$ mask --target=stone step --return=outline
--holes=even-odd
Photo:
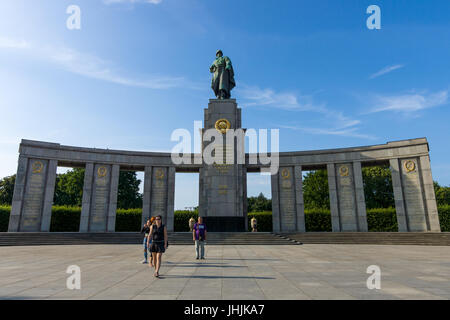
[[[394,244],[399,245],[425,245],[446,246],[450,245],[450,233],[337,233],[325,233],[321,232],[307,233],[285,233],[281,234],[265,233],[217,233],[209,232],[208,237],[207,244],[212,245],[293,245],[302,243],[309,244],[369,244],[390,245]],[[143,239],[142,234],[136,232],[118,233],[0,233],[0,246],[48,245],[105,244],[142,244]],[[170,245],[193,245],[191,232],[182,232],[180,233],[169,233],[169,241]]]

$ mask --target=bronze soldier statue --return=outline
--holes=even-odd
[[[231,96],[231,91],[235,86],[234,73],[231,61],[227,56],[223,57],[223,54],[221,50],[216,51],[216,58],[210,67],[210,71],[213,75],[211,86],[214,92],[217,99],[229,99]]]

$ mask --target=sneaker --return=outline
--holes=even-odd
[[[205,258],[203,257],[200,258],[203,260],[205,260]]]
[[[149,263],[146,261],[148,260],[144,260],[140,263],[145,264]]]
[[[196,260],[200,259],[198,258],[200,257],[196,257]]]

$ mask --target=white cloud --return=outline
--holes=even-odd
[[[449,90],[445,90],[429,94],[421,93],[417,93],[405,94],[390,96],[376,96],[374,104],[377,105],[368,113],[373,113],[385,111],[390,111],[411,114],[417,111],[444,105],[449,103]]]
[[[34,46],[29,42],[0,37],[0,49],[5,49],[18,50],[33,57],[53,64],[69,72],[87,77],[122,85],[147,88],[152,89],[166,89],[186,86],[193,89],[197,88],[195,84],[190,83],[183,77],[168,76],[155,74],[151,75],[145,75],[140,77],[136,76],[125,75],[112,63],[94,55],[83,53],[73,49],[48,46]]]
[[[357,127],[341,128],[317,128],[297,126],[282,126],[280,127],[293,130],[302,131],[310,134],[319,135],[325,135],[342,136],[358,138],[373,140],[377,139],[377,137],[371,135],[363,134],[357,132],[358,128]]]
[[[239,95],[245,100],[248,100],[243,104],[246,106],[266,106],[288,110],[305,111],[311,111],[323,108],[323,105],[314,105],[310,96],[302,96],[298,97],[296,94],[287,92],[282,93],[278,93],[273,90],[268,88],[262,89],[256,86],[250,86],[242,85],[240,89],[237,89]]]
[[[13,49],[25,49],[30,47],[30,43],[23,40],[18,40],[2,37],[0,37],[0,48]]]
[[[389,73],[393,71],[404,67],[404,65],[400,65],[400,64],[398,65],[388,66],[373,74],[369,77],[369,79],[373,79],[385,74]]]
[[[375,139],[375,137],[368,135],[358,133],[358,127],[361,123],[359,119],[354,119],[344,115],[341,111],[332,110],[323,103],[316,103],[311,95],[299,95],[287,92],[282,93],[278,93],[271,89],[262,89],[256,86],[249,87],[244,85],[238,92],[244,100],[244,106],[263,106],[282,109],[290,111],[312,112],[317,113],[323,116],[325,122],[330,123],[330,126],[325,128],[313,128],[294,125],[288,126],[284,125],[279,127],[294,130],[300,130],[310,134],[327,135],[336,135],[345,136],[368,139]]]

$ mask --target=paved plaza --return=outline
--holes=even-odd
[[[141,245],[86,245],[19,247],[0,247],[0,299],[182,299],[204,300],[215,299],[254,299],[258,300],[271,299],[450,299],[450,247],[366,245],[311,245],[295,246],[207,246],[206,260],[195,260],[194,246],[171,246],[164,255],[160,279],[154,278],[150,266],[139,263],[143,257]],[[67,275],[66,270],[71,264],[81,267],[81,290],[69,290],[66,286]],[[370,274],[365,272],[371,264],[381,267],[381,289],[368,290],[366,282]]]

